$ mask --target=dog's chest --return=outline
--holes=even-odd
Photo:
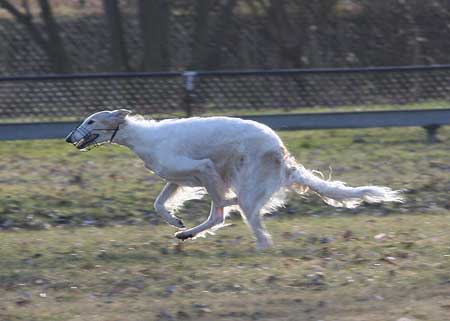
[[[145,168],[159,175],[162,169],[162,167],[158,161],[151,153],[145,152],[145,150],[134,150],[135,152],[139,157],[139,158],[143,160]]]
[[[143,158],[144,162],[144,166],[149,170],[160,176],[160,175],[162,172],[162,167],[157,160],[151,157],[147,156],[148,157]]]

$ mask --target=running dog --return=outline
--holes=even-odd
[[[238,210],[256,237],[257,249],[265,249],[273,243],[262,221],[262,215],[284,204],[285,192],[290,190],[302,194],[310,190],[321,197],[326,203],[333,206],[353,208],[363,202],[374,203],[390,201],[399,202],[403,201],[398,191],[394,191],[387,187],[372,186],[350,187],[341,182],[325,180],[314,172],[306,169],[291,156],[276,133],[265,125],[252,121],[228,117],[198,117],[183,119],[172,119],[160,121],[146,120],[138,116],[130,116],[130,111],[123,109],[111,111],[100,111],[88,117],[65,138],[79,150],[86,150],[105,143],[113,143],[126,146],[132,150],[144,161],[145,167],[167,181],[165,186],[154,203],[155,210],[170,224],[180,229],[175,235],[179,239],[183,240],[201,235],[223,226],[226,215],[230,209]],[[213,201],[208,219],[198,226],[186,229],[180,219],[172,213],[187,199],[200,199],[207,192]]]

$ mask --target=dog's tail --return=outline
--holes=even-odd
[[[369,203],[390,202],[404,202],[399,191],[395,191],[387,187],[371,186],[351,187],[340,181],[335,181],[325,180],[317,175],[313,172],[306,169],[301,165],[297,165],[291,168],[288,180],[289,187],[299,193],[305,193],[309,188],[317,194],[328,204],[337,207],[342,207],[353,208],[359,205],[364,201]]]

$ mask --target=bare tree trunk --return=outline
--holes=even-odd
[[[72,71],[70,61],[59,33],[59,29],[57,24],[54,18],[51,7],[48,0],[38,0],[41,8],[41,16],[45,24],[45,28],[47,32],[50,51],[55,72],[61,72],[63,73]]]
[[[300,32],[303,33],[303,30],[296,30],[289,19],[287,4],[293,5],[289,1],[281,0],[270,0],[268,10],[268,19],[271,25],[267,33],[272,40],[278,46],[280,53],[280,66],[284,68],[298,68],[302,66],[301,56],[303,52],[302,43],[299,39],[292,40],[292,35]]]
[[[51,8],[47,0],[38,0],[41,7],[41,15],[44,20],[47,33],[48,33],[48,39],[42,35],[40,31],[33,22],[33,17],[28,9],[26,13],[21,12],[7,0],[0,0],[0,7],[6,10],[21,24],[26,28],[34,41],[38,44],[48,57],[52,65],[52,70],[55,72],[71,72],[71,64],[60,37],[57,26],[52,13]]]
[[[209,10],[211,6],[211,0],[196,0],[195,8],[194,25],[194,29],[192,55],[192,59],[190,67],[192,69],[203,69],[203,63],[207,54],[208,48],[207,49],[208,36],[209,14]]]
[[[143,68],[148,71],[167,70],[169,67],[169,29],[170,9],[168,1],[160,0],[139,0],[139,18],[144,46]]]
[[[47,41],[41,34],[40,32],[34,24],[32,20],[34,18],[29,14],[22,14],[19,10],[6,0],[0,0],[0,7],[6,10],[21,24],[25,26],[33,39],[47,54],[49,50]]]
[[[405,17],[409,25],[410,29],[410,35],[409,44],[411,48],[412,56],[412,65],[419,65],[423,62],[422,45],[423,38],[420,31],[419,26],[415,20],[415,11],[414,5],[412,5],[405,3],[404,6]],[[414,101],[421,101],[420,97],[423,95],[422,91],[422,86],[424,82],[419,75],[415,77],[411,77],[413,85],[410,88],[411,95],[414,97]]]
[[[113,69],[116,71],[125,71],[130,70],[127,51],[123,33],[122,20],[118,4],[118,0],[103,0],[103,5],[109,33],[110,37],[111,44],[110,51],[112,59],[113,65]]]
[[[225,42],[232,22],[233,16],[233,11],[237,3],[237,0],[228,0],[221,10],[221,12],[214,27],[213,32],[210,38],[210,41],[212,45],[209,49],[205,58],[204,65],[206,69],[216,69],[220,68],[221,62],[221,55],[220,53]]]

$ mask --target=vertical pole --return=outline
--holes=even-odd
[[[197,72],[193,71],[187,71],[183,73],[183,75],[185,82],[185,87],[184,100],[183,100],[187,118],[193,115],[192,105],[194,101],[195,79],[196,75],[197,77]]]
[[[429,125],[423,127],[427,132],[427,140],[429,144],[433,144],[439,142],[439,141],[437,138],[437,132],[440,126],[438,125]]]

